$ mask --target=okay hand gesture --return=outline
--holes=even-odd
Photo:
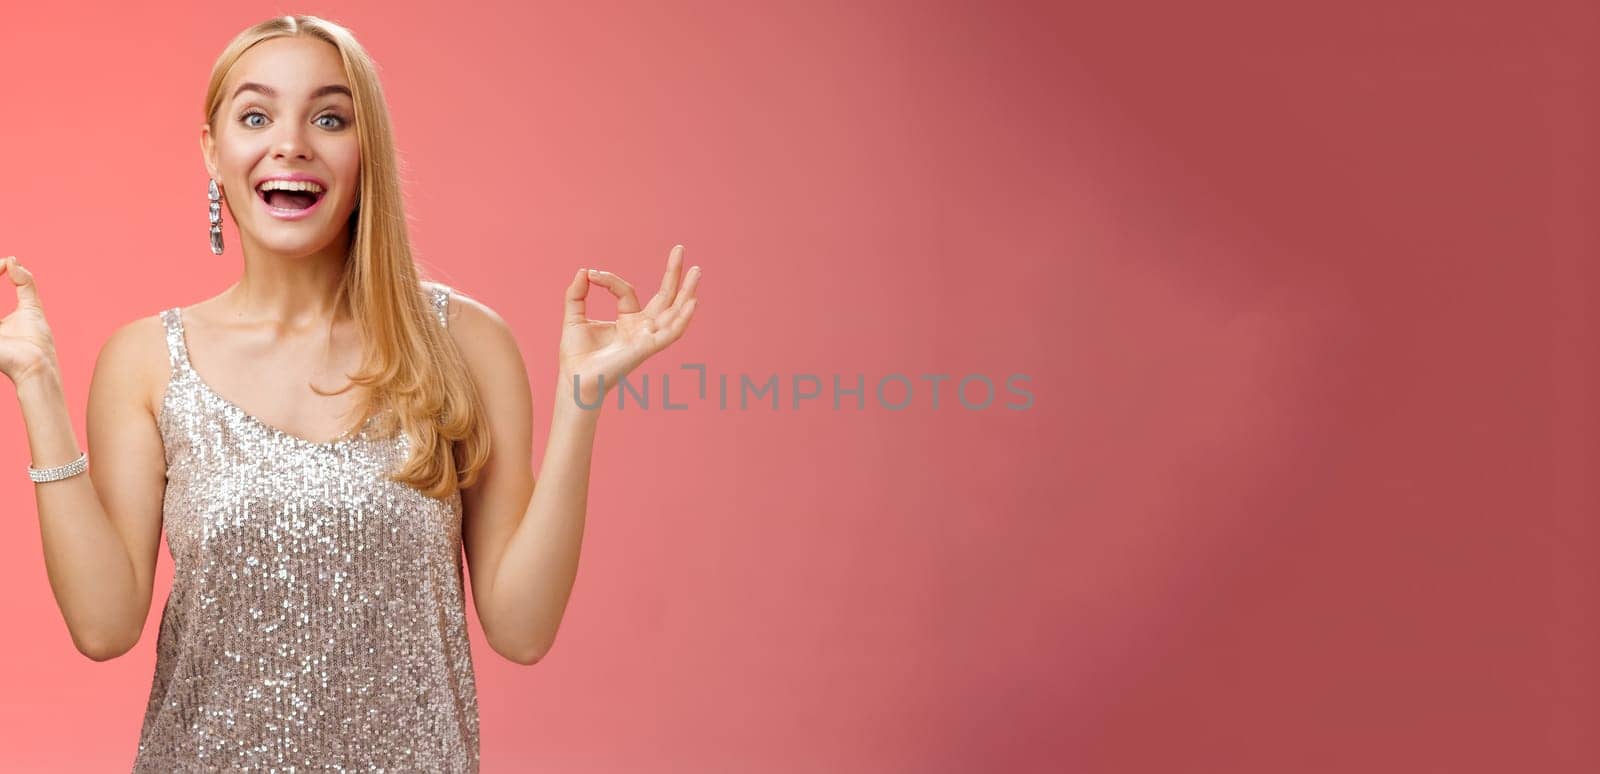
[[[56,367],[53,338],[45,317],[31,273],[19,264],[13,255],[0,260],[0,276],[7,277],[16,288],[17,306],[11,313],[0,319],[0,370],[18,386],[27,379]]]
[[[559,349],[560,372],[563,388],[572,384],[575,375],[579,380],[578,396],[588,405],[597,402],[621,379],[649,357],[683,336],[697,306],[696,290],[701,274],[699,266],[692,267],[681,279],[684,248],[680,244],[670,251],[661,287],[642,309],[632,286],[616,274],[594,269],[580,269],[566,291],[564,324]],[[586,298],[591,284],[602,286],[617,298],[618,319],[614,321],[593,320],[586,317]]]

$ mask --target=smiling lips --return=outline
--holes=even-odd
[[[318,207],[326,192],[326,185],[310,175],[294,174],[272,176],[265,178],[257,184],[255,189],[261,202],[269,215],[282,220],[296,220],[306,218]]]

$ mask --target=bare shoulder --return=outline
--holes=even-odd
[[[519,346],[512,328],[496,310],[480,300],[453,287],[450,293],[446,314],[451,335],[461,351],[475,380],[485,390],[503,389],[508,384],[526,389],[527,377]]]
[[[453,338],[462,346],[464,352],[485,337],[496,339],[513,337],[510,326],[494,309],[480,300],[451,286],[446,307],[446,315],[448,326]],[[428,282],[424,284],[438,287],[439,283]]]
[[[154,416],[170,372],[165,325],[158,313],[128,321],[113,331],[101,348],[96,361],[90,391],[90,401],[103,403],[137,395],[138,403]]]

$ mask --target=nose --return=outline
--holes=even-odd
[[[273,149],[274,158],[287,158],[296,157],[309,160],[312,158],[312,151],[304,136],[302,127],[293,122],[284,122],[278,126],[278,135],[274,138]]]

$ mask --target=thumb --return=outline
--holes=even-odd
[[[26,307],[42,311],[42,305],[31,272],[19,264],[14,256],[8,256],[0,264],[0,268],[17,288],[18,308]]]
[[[564,323],[570,325],[586,323],[586,298],[589,286],[588,277],[586,269],[579,269],[573,280],[566,288],[564,303]]]

